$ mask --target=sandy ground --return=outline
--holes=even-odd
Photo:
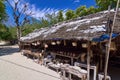
[[[0,45],[0,55],[1,53],[0,58],[0,80],[60,80],[60,78],[59,73],[58,75],[55,71],[51,70],[46,67],[40,65],[34,62],[33,60],[29,59],[28,59],[19,52],[16,51],[18,51],[18,47],[16,46],[9,46],[11,47],[7,46],[6,47],[4,46],[1,47]]]

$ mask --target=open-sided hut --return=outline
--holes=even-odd
[[[44,47],[47,43],[47,50],[55,52],[55,53],[63,58],[64,57],[71,58],[70,62],[72,63],[73,59],[77,59],[79,58],[79,54],[86,53],[87,49],[87,41],[90,41],[91,45],[91,51],[93,54],[95,59],[92,60],[95,61],[96,61],[101,58],[102,61],[104,58],[105,49],[107,40],[109,37],[107,32],[111,31],[110,30],[110,24],[112,24],[113,19],[115,11],[113,10],[111,10],[109,15],[108,16],[108,11],[104,11],[93,14],[91,14],[87,16],[80,17],[73,20],[66,21],[53,25],[55,26],[44,28],[42,28],[31,33],[23,37],[21,37],[20,42],[21,40],[21,44],[28,43],[30,44],[40,42]],[[113,45],[114,45],[116,49],[111,50],[112,53],[119,53],[119,48],[120,46],[118,45],[119,43],[120,23],[120,14],[118,11],[117,16],[117,18],[115,23],[115,27],[113,31],[114,32],[113,37],[113,41],[114,41]],[[103,63],[101,61],[97,61],[101,64]],[[108,22],[108,18],[109,16],[109,20]],[[84,56],[86,55],[82,55],[80,56]]]

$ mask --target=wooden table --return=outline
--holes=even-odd
[[[51,63],[48,63],[48,67],[50,67],[56,70],[58,74],[59,68],[60,70],[60,65],[55,64]]]
[[[74,75],[79,77],[80,78],[82,79],[80,80],[86,80],[87,78],[87,71],[83,72],[84,71],[80,71],[84,69],[79,70],[74,68],[73,66],[66,66],[66,67],[61,65],[61,72],[64,74],[62,75],[61,76],[63,80],[66,79],[66,71],[69,75],[68,80],[72,80],[72,76],[70,75]]]

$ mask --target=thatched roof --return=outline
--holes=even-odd
[[[39,40],[43,40],[58,39],[77,39],[79,40],[84,39],[89,40],[87,39],[91,40],[96,37],[98,37],[105,33],[106,31],[106,27],[108,26],[106,26],[108,18],[108,13],[107,11],[104,11],[97,13],[86,16],[80,17],[73,20],[66,21],[61,23],[59,23],[51,27],[43,28],[42,28],[38,30],[36,30],[29,34],[23,37],[21,37],[20,41],[25,42],[31,42]],[[115,24],[114,33],[119,33],[120,31],[120,21],[119,21],[120,19],[118,19]],[[109,17],[112,21],[114,16],[115,11],[111,9]],[[118,13],[117,18],[119,18],[120,17],[120,13]],[[89,39],[88,37],[89,35]]]

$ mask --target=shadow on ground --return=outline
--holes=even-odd
[[[19,48],[18,47],[10,46],[0,46],[0,56],[9,55],[19,51]]]

